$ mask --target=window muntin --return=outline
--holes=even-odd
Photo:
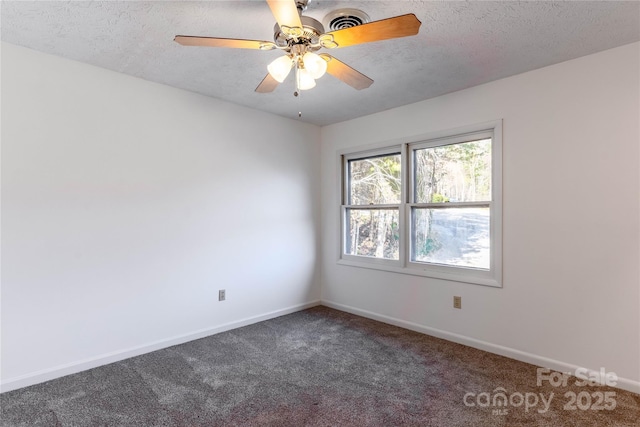
[[[341,264],[492,286],[501,287],[501,213],[502,121],[497,121],[417,138],[412,142],[395,142],[386,146],[381,144],[367,151],[339,153],[342,165],[341,250],[338,262]]]

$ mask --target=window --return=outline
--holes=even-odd
[[[427,135],[366,150],[340,153],[342,172],[341,219],[341,264],[382,269],[390,271],[493,286],[501,286],[501,121],[434,135]]]
[[[355,158],[346,160],[347,172],[347,203],[345,207],[346,223],[346,231],[345,254],[382,259],[399,260],[399,236],[398,231],[401,196],[401,152],[380,155],[369,155],[364,158]]]

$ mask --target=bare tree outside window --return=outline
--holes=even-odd
[[[401,158],[399,154],[395,154],[348,161],[348,204],[352,206],[347,211],[349,233],[345,250],[349,254],[387,259],[399,259],[399,236],[398,232],[399,212],[397,205],[401,202]],[[397,206],[390,210],[386,206]]]

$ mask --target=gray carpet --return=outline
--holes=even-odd
[[[566,387],[537,386],[534,366],[324,307],[311,309],[241,328],[37,385],[0,395],[2,426],[411,426],[638,426],[640,417],[640,395],[604,387],[577,387],[571,380]],[[596,400],[597,393],[613,392],[616,406],[613,410],[585,408],[586,397],[581,401],[583,408],[569,409],[566,393],[586,392]],[[534,395],[553,396],[549,410],[543,412],[543,402],[526,409],[515,393]],[[501,386],[514,405],[494,406],[478,396],[484,392],[494,395]],[[476,393],[466,397],[470,406],[464,404],[465,393]]]

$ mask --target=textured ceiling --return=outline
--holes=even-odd
[[[264,40],[272,40],[274,20],[266,1],[249,1],[91,1],[3,1],[1,5],[1,28],[3,41],[76,60],[298,120],[298,110],[303,112],[302,121],[323,125],[334,123],[400,106],[640,40],[640,2],[533,1],[529,2],[499,1],[465,2],[443,1],[311,1],[305,14],[322,22],[325,15],[336,9],[348,7],[365,11],[373,21],[413,12],[422,23],[419,35],[332,50],[332,55],[375,80],[370,88],[358,91],[328,75],[319,79],[316,87],[295,98],[291,76],[272,93],[260,94],[253,91],[266,74],[266,65],[282,53],[275,51],[180,46],[172,40],[176,34]]]

